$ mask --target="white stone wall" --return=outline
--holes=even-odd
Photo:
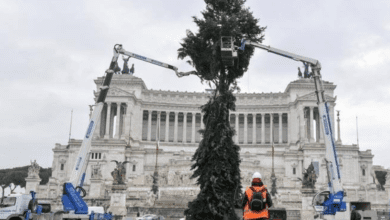
[[[127,160],[132,162],[126,165],[128,184],[142,191],[141,187],[146,184],[145,177],[153,172],[156,158],[155,151],[156,143],[152,141],[142,141],[143,111],[193,112],[200,113],[199,106],[205,103],[208,99],[206,93],[193,93],[149,90],[141,79],[133,76],[123,75],[114,75],[110,91],[107,97],[107,102],[124,104],[126,109],[123,119],[123,131],[120,137],[114,137],[109,138],[101,137],[99,132],[95,132],[94,140],[91,147],[91,151],[102,153],[102,160],[91,160],[87,170],[86,185],[91,185],[91,166],[97,163],[101,164],[102,184],[111,184],[113,179],[111,173],[117,165],[110,160],[123,161]],[[320,175],[317,181],[317,187],[326,186],[327,182],[326,171],[323,160],[325,149],[323,142],[313,142],[307,139],[304,129],[304,119],[303,109],[310,106],[317,107],[313,80],[302,79],[293,82],[288,85],[284,93],[264,94],[237,94],[237,111],[232,113],[264,114],[275,113],[288,113],[288,143],[275,144],[275,172],[278,179],[279,192],[283,194],[282,199],[290,201],[299,195],[300,182],[296,178],[302,178],[302,173],[312,161],[318,161],[320,166]],[[370,174],[373,156],[370,151],[361,152],[357,146],[349,146],[343,145],[337,148],[341,159],[341,170],[344,185],[349,189],[357,189],[363,184],[373,183]],[[158,165],[161,173],[178,172],[190,172],[190,161],[199,144],[193,143],[165,142],[161,141],[160,146]],[[249,172],[259,171],[264,175],[267,185],[271,186],[270,175],[272,169],[271,144],[240,144],[242,163],[240,169],[242,173],[244,187],[248,184]],[[54,169],[52,175],[61,184],[68,179],[82,140],[72,140],[68,149],[65,145],[56,144],[54,151],[53,165]],[[335,122],[334,109],[336,99],[333,95],[336,86],[331,83],[323,82],[331,109],[332,123]],[[364,163],[366,167],[366,177],[361,176],[361,167]],[[60,171],[61,161],[65,163],[65,171]],[[97,85],[101,85],[101,78],[95,81]],[[262,133],[261,128],[256,132],[257,136]],[[132,148],[125,148],[129,142]],[[296,170],[296,175],[293,174],[293,166]],[[133,172],[133,164],[137,166]],[[103,187],[100,193],[104,195]],[[57,190],[63,190],[60,186]],[[129,141],[129,130],[131,137]],[[333,128],[337,125],[333,123]],[[101,130],[97,126],[96,130]],[[290,195],[285,194],[290,191]]]

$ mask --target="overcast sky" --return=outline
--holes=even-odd
[[[122,44],[125,50],[177,66],[181,72],[193,70],[186,62],[177,59],[177,50],[188,28],[197,33],[197,28],[191,17],[198,16],[205,7],[204,1],[165,0],[101,1],[13,1],[1,0],[0,6],[0,169],[28,165],[34,159],[42,167],[51,167],[55,143],[67,144],[69,134],[71,110],[73,114],[72,138],[81,139],[86,130],[89,117],[89,105],[93,104],[94,79],[103,75],[112,57],[112,49],[115,44]],[[390,145],[390,15],[390,1],[341,1],[337,0],[319,1],[270,1],[248,0],[246,5],[250,7],[255,17],[260,19],[259,25],[266,27],[264,44],[280,49],[319,60],[322,65],[322,78],[337,85],[335,92],[337,99],[336,110],[341,110],[341,138],[344,144],[357,144],[356,117],[358,116],[360,150],[372,149],[374,164],[390,167],[389,153]],[[257,49],[248,70],[240,81],[242,92],[283,92],[290,81],[297,80],[297,67],[302,67],[301,63]],[[173,71],[132,59],[129,63],[135,63],[135,75],[143,79],[149,89],[203,92],[205,87],[196,76],[177,78]]]

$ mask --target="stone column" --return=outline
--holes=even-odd
[[[320,139],[320,143],[324,143],[325,142],[324,137],[324,131],[323,131],[321,119],[319,115],[319,111],[318,110],[318,115],[319,121],[318,119],[319,132],[320,136],[319,134]]]
[[[195,139],[196,129],[195,125],[196,123],[196,112],[192,112],[192,134],[191,143],[195,143]]]
[[[315,141],[314,136],[314,125],[313,127],[314,122],[313,124],[314,108],[312,107],[310,107],[310,121],[309,125],[310,129],[309,127],[310,133],[310,139],[309,139],[311,143]]]
[[[116,126],[115,134],[114,138],[117,139],[119,138],[120,130],[120,117],[121,103],[117,103],[117,107],[116,120],[116,124],[115,128]]]
[[[274,133],[273,124],[273,115],[271,112],[270,117],[270,143],[273,143],[273,131]]]
[[[236,113],[235,116],[236,121],[235,122],[235,126],[236,134],[235,141],[237,145],[239,142],[239,113]]]
[[[279,143],[280,145],[283,141],[283,136],[282,121],[282,113],[279,113]]]
[[[178,116],[179,112],[173,112],[175,113],[175,117],[174,130],[174,141],[176,144],[178,137]]]
[[[264,144],[265,144],[265,115],[263,112],[261,115],[261,130],[262,128],[261,133],[262,131],[261,136],[261,143]]]
[[[256,135],[256,131],[257,127],[256,122],[256,113],[254,113],[252,114],[253,120],[252,119],[253,125],[253,129],[252,138],[253,140],[252,139],[252,144],[256,144],[257,140]]]
[[[166,111],[166,122],[165,137],[165,142],[169,142],[169,119],[170,113]]]
[[[292,130],[291,125],[292,124],[291,121],[290,113],[287,113],[286,117],[287,115],[287,143],[289,144],[291,141],[291,134]]]
[[[104,112],[104,103],[103,105],[100,116],[98,118],[100,119],[97,124],[96,122],[95,130],[93,134],[93,140],[99,139],[100,137],[100,129],[101,131],[100,127],[103,123],[102,124]],[[95,105],[89,105],[90,109],[89,121],[90,120],[91,120],[92,113],[93,111],[93,107],[95,107]]]
[[[205,125],[204,127],[203,118],[204,114],[202,113],[201,112],[201,117],[200,128],[203,129],[204,129]],[[201,135],[200,133],[200,139],[204,138],[203,137],[202,133]]]
[[[126,110],[126,114],[124,122],[124,135],[122,136],[126,136],[128,138],[131,133],[131,126],[132,120],[131,118],[132,114],[131,110],[132,104],[128,102],[127,105]],[[134,137],[132,134],[132,138],[134,139]]]
[[[152,111],[150,110],[148,110],[148,130],[147,137],[147,141],[151,141],[151,134],[152,118]]]
[[[109,139],[110,137],[110,125],[111,119],[110,121],[111,117],[110,118],[111,114],[111,102],[107,102],[107,109],[106,124],[106,131],[104,137],[104,139]]]
[[[205,126],[203,122],[203,119],[204,115],[205,114],[201,113],[201,121],[200,126],[202,130],[203,128],[204,130]]]
[[[159,140],[160,140],[160,136],[161,136],[159,133],[159,123],[160,125],[160,133],[161,131],[161,111],[157,111],[157,115],[156,128],[156,141]]]
[[[183,143],[187,143],[186,137],[187,135],[187,112],[184,112],[183,115],[183,141],[182,139]]]
[[[319,113],[318,111],[315,115],[316,127],[316,142],[320,142],[321,136],[321,131],[320,126],[321,128],[320,123]]]
[[[305,130],[306,126],[305,128],[305,111],[304,113],[305,109],[304,106],[300,106],[299,109],[299,127],[300,139],[301,141],[305,141],[306,139],[306,134],[307,132]]]
[[[248,125],[247,120],[248,114],[246,113],[244,113],[244,144],[247,144],[247,141],[248,137],[247,139],[248,133],[247,135],[248,131]]]

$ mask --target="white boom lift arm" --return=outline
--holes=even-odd
[[[76,214],[84,214],[88,212],[88,207],[80,196],[80,192],[75,190],[78,189],[83,190],[82,187],[85,177],[85,173],[87,168],[88,156],[91,146],[92,137],[97,124],[99,123],[101,117],[100,117],[108,91],[110,83],[117,65],[117,61],[120,54],[138,59],[173,70],[179,78],[180,77],[196,73],[196,71],[184,72],[179,72],[177,67],[164,63],[142,56],[129,52],[123,49],[122,45],[118,44],[114,46],[113,50],[114,54],[109,69],[106,71],[107,75],[104,80],[100,93],[97,99],[95,108],[92,114],[84,139],[82,143],[73,168],[71,172],[70,181],[64,184],[64,191],[62,201],[64,206],[64,210],[67,211],[74,210]]]
[[[238,49],[244,50],[246,45],[250,45],[284,57],[303,62],[305,66],[310,65],[311,69],[312,69],[318,103],[319,113],[325,139],[326,155],[328,175],[329,198],[319,206],[315,206],[315,210],[320,212],[325,215],[335,215],[336,212],[346,210],[346,204],[343,200],[345,194],[342,188],[338,157],[337,158],[336,147],[332,128],[332,122],[329,113],[329,107],[326,101],[320,73],[321,65],[319,61],[314,59],[305,57],[281,50],[253,42],[243,39],[241,45]]]

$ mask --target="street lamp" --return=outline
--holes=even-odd
[[[277,192],[276,187],[276,181],[277,179],[275,175],[274,168],[274,119],[273,114],[270,114],[271,118],[270,123],[272,119],[272,123],[271,132],[272,140],[271,139],[272,147],[272,168],[271,179],[272,183],[271,188],[271,193],[272,197],[273,195],[274,197]]]

